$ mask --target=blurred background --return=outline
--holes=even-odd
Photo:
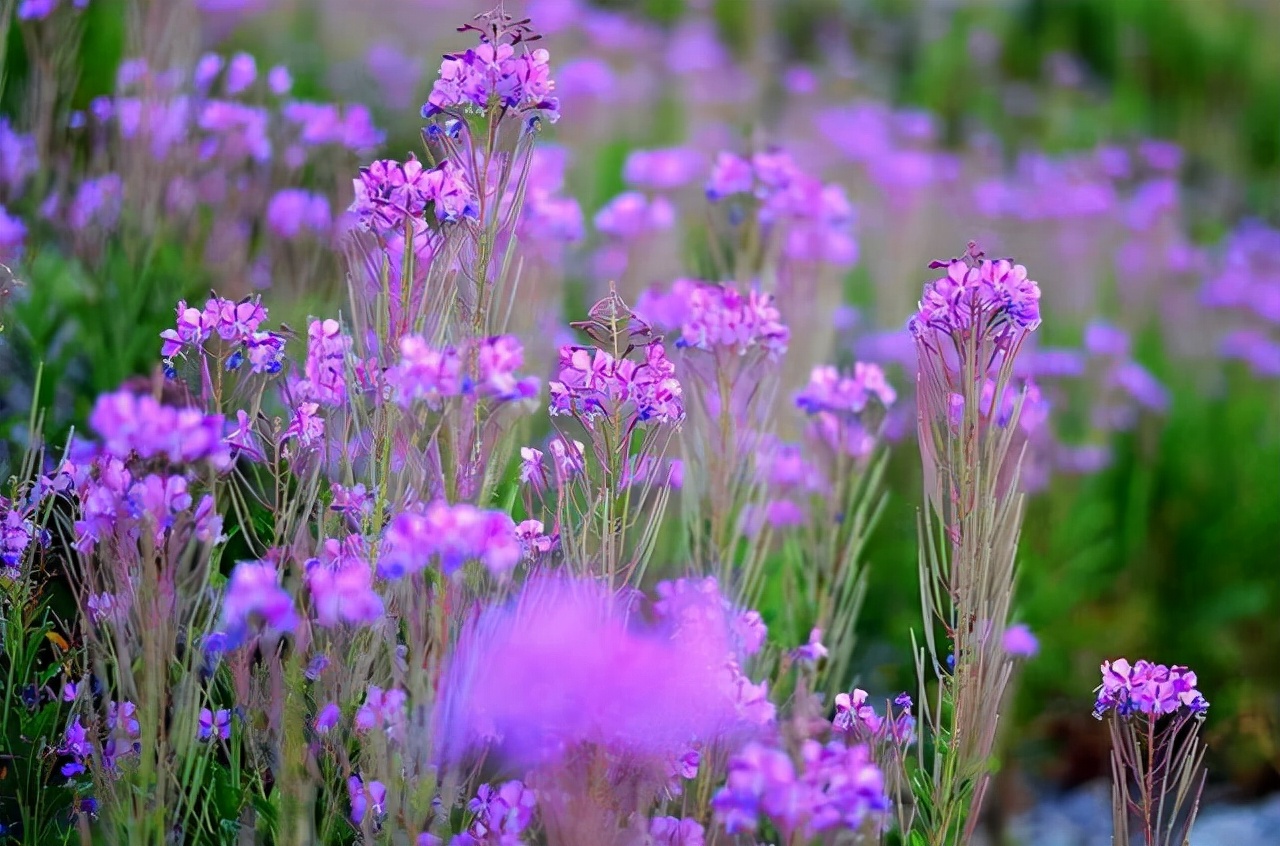
[[[806,169],[843,186],[854,206],[857,253],[835,279],[845,305],[831,313],[841,360],[863,357],[892,366],[898,385],[910,385],[913,354],[901,331],[933,259],[959,254],[968,239],[1025,263],[1044,291],[1044,324],[1029,362],[1051,404],[1054,436],[1034,457],[1017,612],[1039,637],[1040,654],[1026,663],[1008,725],[1007,805],[1035,791],[1071,788],[1107,776],[1105,730],[1089,714],[1100,661],[1121,656],[1192,665],[1213,705],[1207,726],[1214,800],[1248,800],[1280,789],[1280,210],[1280,7],[1272,0],[507,0],[507,12],[529,15],[551,55],[564,117],[546,130],[546,191],[580,206],[542,272],[560,284],[568,316],[619,274],[636,287],[707,271],[700,247],[700,187],[716,151],[782,144]],[[454,27],[492,4],[462,0],[93,0],[82,10],[63,0],[44,17],[23,17],[22,4],[7,3],[0,150],[0,248],[22,284],[7,284],[0,349],[0,470],[14,468],[33,405],[54,444],[82,420],[96,394],[158,367],[158,332],[171,325],[176,300],[260,290],[273,315],[296,327],[343,309],[341,252],[324,233],[351,200],[350,180],[360,162],[421,150],[419,110],[444,52],[464,46]],[[870,593],[861,619],[860,684],[879,693],[913,687],[909,636],[918,623],[915,514],[920,499],[919,460],[905,425],[889,471],[889,507],[872,543]],[[206,50],[254,69],[236,105],[195,121],[202,145],[161,149],[102,141],[101,126],[126,123],[132,58],[152,67],[194,67]],[[625,175],[634,150],[679,147],[694,164],[663,187],[681,221],[645,229],[643,250],[619,265],[613,231],[596,213],[624,190],[658,191]],[[292,230],[269,211],[280,192],[299,187],[326,202],[314,232]],[[245,160],[217,185],[175,185],[183,154],[204,157],[216,133],[217,155]]]

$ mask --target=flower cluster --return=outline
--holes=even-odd
[[[890,809],[882,773],[872,760],[867,746],[850,746],[834,741],[825,745],[808,739],[801,747],[799,772],[788,754],[780,749],[753,742],[731,758],[725,786],[713,797],[712,804],[718,818],[730,833],[756,831],[761,816],[766,817],[786,839],[799,831],[808,840],[822,832],[843,829],[857,832],[868,820]]]
[[[281,334],[258,329],[267,318],[267,312],[258,298],[247,298],[237,301],[214,296],[207,301],[203,310],[189,307],[185,301],[178,302],[176,328],[162,331],[161,356],[165,359],[167,370],[172,374],[174,357],[183,356],[190,352],[205,356],[207,342],[216,335],[224,344],[223,362],[227,370],[237,370],[247,358],[253,373],[277,373],[281,368],[285,339]]]
[[[469,107],[485,112],[494,109],[543,116],[551,123],[559,119],[559,101],[551,95],[556,85],[550,75],[549,54],[545,49],[527,50],[524,43],[532,34],[522,25],[513,25],[509,17],[498,12],[482,17],[484,25],[470,27],[480,33],[480,44],[466,51],[445,56],[427,102],[422,109],[422,116],[427,119],[446,113],[455,114]]]
[[[675,330],[681,334],[676,346],[708,350],[727,349],[742,355],[753,349],[760,349],[773,361],[786,354],[791,332],[785,325],[771,295],[753,289],[744,294],[730,283],[712,284],[689,279],[677,279],[666,295],[649,292],[638,302],[636,310],[656,327],[668,331]]]
[[[455,222],[464,218],[475,218],[478,213],[477,203],[464,171],[448,158],[434,168],[427,169],[412,155],[408,161],[380,160],[361,168],[359,177],[353,180],[355,197],[350,208],[361,228],[385,234],[404,231],[406,219],[421,219],[428,207],[433,208],[437,221]]]
[[[465,396],[490,397],[502,403],[532,398],[537,394],[539,383],[536,377],[519,377],[516,371],[523,367],[523,347],[514,336],[496,336],[481,340],[472,347],[457,348],[453,347],[433,348],[417,335],[402,337],[400,344],[401,359],[386,375],[398,403],[407,408],[420,401],[433,410],[438,410],[446,398]],[[474,379],[465,372],[467,360],[473,354],[477,365]]]
[[[505,512],[481,509],[466,503],[453,505],[438,501],[425,506],[412,507],[402,511],[393,518],[385,531],[377,565],[378,572],[383,578],[396,579],[422,571],[434,558],[444,575],[451,575],[468,561],[481,561],[493,575],[502,576],[511,571],[522,559],[522,550],[514,522]]]
[[[229,446],[224,442],[225,422],[221,415],[207,415],[197,409],[163,405],[151,395],[139,395],[127,389],[99,396],[90,415],[89,425],[101,439],[105,455],[123,460],[135,457],[142,459],[165,458],[173,464],[195,464],[208,461],[216,470],[226,470],[230,465]]]
[[[824,413],[853,417],[862,413],[874,397],[886,409],[896,401],[896,391],[888,384],[881,366],[872,363],[856,362],[852,373],[842,373],[832,366],[817,366],[811,372],[809,384],[796,396],[795,404],[809,415]]]
[[[480,785],[475,796],[467,804],[467,810],[474,815],[466,834],[472,838],[474,843],[515,843],[532,822],[537,805],[537,797],[534,791],[518,780],[511,780],[495,788],[488,784]]]
[[[1132,664],[1123,658],[1102,663],[1102,683],[1098,689],[1094,712],[1098,718],[1112,711],[1122,717],[1140,714],[1153,718],[1176,713],[1183,709],[1189,714],[1203,715],[1210,705],[1196,688],[1197,681],[1196,674],[1184,666],[1167,666],[1140,659]]]
[[[969,261],[954,259],[948,262],[934,262],[931,267],[945,268],[945,275],[925,285],[918,312],[910,320],[910,329],[918,338],[931,329],[958,338],[968,337],[972,332],[982,336],[989,335],[1000,346],[1006,346],[1016,337],[1036,329],[1040,325],[1039,284],[1028,278],[1026,268],[1006,259]]]
[[[638,362],[628,358],[616,358],[604,349],[573,345],[560,347],[558,378],[549,383],[552,415],[573,415],[589,426],[592,421],[601,417],[628,417],[632,425],[650,422],[665,424],[678,423],[684,416],[681,385],[675,376],[675,364],[667,357],[663,344],[656,342],[642,346],[644,358]]]
[[[857,247],[852,235],[853,209],[841,186],[824,183],[803,171],[787,151],[771,148],[747,158],[728,152],[721,152],[716,159],[705,189],[707,198],[714,203],[749,196],[755,203],[759,223],[767,229],[785,224],[784,252],[790,259],[827,261],[839,265],[851,265],[856,261]]]
[[[912,698],[904,692],[894,699],[893,704],[900,710],[895,718],[881,717],[869,702],[867,691],[856,689],[850,693],[839,693],[835,698],[835,715],[831,723],[835,730],[848,734],[860,742],[880,742],[889,741],[901,746],[909,745],[915,738],[915,719],[912,713]]]
[[[227,583],[217,628],[221,636],[217,641],[223,649],[232,650],[246,642],[252,634],[260,630],[277,635],[292,631],[297,626],[298,620],[292,596],[280,583],[278,570],[270,561],[242,561],[235,566]]]
[[[316,620],[321,627],[333,627],[343,623],[355,625],[371,625],[383,618],[384,603],[373,587],[373,570],[363,557],[341,555],[328,562],[313,558],[306,563],[306,579]]]
[[[352,347],[352,338],[344,333],[336,319],[313,320],[309,325],[307,357],[304,364],[305,377],[293,384],[293,394],[300,399],[313,401],[320,405],[332,407],[342,406],[346,398],[347,388],[347,357]]]

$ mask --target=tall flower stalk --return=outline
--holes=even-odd
[[[991,778],[999,715],[1014,665],[1001,640],[1010,615],[1023,502],[1019,486],[1021,398],[1014,383],[1013,364],[1026,338],[1040,323],[1038,285],[1027,277],[1026,269],[1007,260],[987,260],[972,242],[963,258],[931,264],[946,274],[927,284],[910,328],[918,353],[918,424],[927,500],[920,519],[920,581],[926,645],[917,660],[921,691],[921,720],[928,742],[921,744],[913,788],[919,808],[918,825],[930,845],[969,843]],[[937,682],[932,701],[926,688],[926,672],[931,670]],[[943,644],[935,637],[935,626],[946,634]]]
[[[1111,756],[1113,779],[1113,842],[1119,846],[1185,846],[1196,818],[1207,773],[1203,763],[1205,749],[1198,735],[1209,705],[1196,686],[1196,674],[1184,666],[1167,666],[1140,660],[1131,665],[1126,659],[1104,662],[1093,715],[1107,722],[1112,743]]]

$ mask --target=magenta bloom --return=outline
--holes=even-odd
[[[359,775],[352,775],[348,781],[348,786],[351,809],[350,820],[356,827],[361,826],[367,814],[371,812],[376,820],[385,814],[386,790],[385,786],[379,781],[372,781],[365,783]]]
[[[633,601],[610,594],[596,582],[551,578],[531,581],[511,603],[480,610],[463,631],[441,687],[440,750],[451,760],[487,745],[514,765],[550,763],[575,744],[598,744],[616,755],[662,768],[686,753],[693,741],[749,736],[774,715],[764,685],[751,684],[737,667],[738,650],[724,599],[719,593],[688,593],[679,606],[649,625],[628,610]]]
[[[313,558],[307,565],[307,580],[317,623],[324,627],[333,627],[343,623],[355,625],[371,625],[381,619],[384,611],[383,601],[373,588],[373,570],[367,562],[359,559],[335,562],[332,566]]]
[[[1207,711],[1209,704],[1196,687],[1197,681],[1196,674],[1184,666],[1167,666],[1140,660],[1131,665],[1125,658],[1102,663],[1102,684],[1098,687],[1094,714],[1099,718],[1112,711],[1124,718],[1140,713],[1153,719],[1185,708],[1187,713],[1199,716]]]
[[[1033,657],[1039,652],[1039,644],[1038,640],[1027,625],[1019,623],[1008,627],[1003,634],[1003,646],[1006,652],[1014,656],[1028,658]]]
[[[544,49],[528,50],[524,44],[507,43],[505,39],[518,33],[505,31],[499,26],[481,36],[481,42],[473,49],[445,56],[427,102],[422,109],[422,118],[429,119],[441,114],[471,108],[487,111],[491,108],[499,108],[525,115],[544,117],[553,124],[559,117],[559,103],[552,95],[555,85],[550,76],[549,53]]]
[[[813,740],[806,740],[801,748],[801,766],[799,770],[784,751],[752,742],[731,759],[726,784],[713,798],[712,804],[718,818],[730,833],[756,831],[760,816],[766,816],[786,839],[792,832],[802,832],[807,841],[821,832],[839,829],[858,830],[867,818],[887,811],[890,803],[885,793],[883,775],[873,762],[867,746],[848,746],[836,740],[824,746]]]
[[[883,370],[876,364],[856,362],[852,373],[841,373],[833,366],[820,366],[813,369],[808,386],[796,396],[796,405],[809,414],[827,412],[844,416],[855,416],[862,413],[873,398],[886,409],[896,401],[896,393],[886,380]]]
[[[196,409],[165,406],[149,395],[140,396],[127,390],[100,395],[90,414],[89,424],[102,440],[104,451],[109,455],[123,460],[135,455],[143,459],[163,456],[175,464],[209,461],[217,470],[227,469],[231,464],[228,445],[223,441],[225,423],[222,415],[207,415]]]
[[[229,650],[236,648],[247,640],[251,633],[262,629],[278,634],[292,631],[298,623],[292,597],[279,583],[277,571],[270,563],[245,561],[237,564],[230,577],[225,593],[218,627],[224,636],[224,647]]]
[[[200,740],[209,740],[214,737],[224,740],[230,739],[231,727],[231,712],[225,708],[214,712],[207,708],[200,711],[198,736]]]
[[[680,338],[676,345],[712,351],[723,349],[742,355],[754,349],[762,350],[770,359],[778,359],[787,351],[790,335],[789,328],[783,324],[772,296],[753,289],[743,293],[730,283],[713,284],[687,279],[674,281],[669,295],[646,293],[635,309],[659,328],[679,331]]]
[[[663,344],[654,343],[644,347],[645,360],[640,363],[627,359],[616,359],[603,349],[570,345],[561,348],[558,378],[549,383],[552,415],[571,414],[587,424],[604,415],[623,415],[633,425],[649,422],[672,424],[684,418],[681,384],[675,377],[675,365],[667,358]]]
[[[402,511],[391,520],[384,535],[381,557],[377,565],[380,576],[392,579],[419,572],[435,559],[444,575],[451,575],[469,560],[481,561],[492,574],[502,577],[518,564],[523,554],[513,521],[505,512],[480,509],[464,502],[453,506],[442,501]]]
[[[974,266],[958,259],[945,263],[934,263],[946,268],[946,275],[925,285],[918,312],[910,321],[911,332],[918,337],[930,329],[959,338],[971,332],[989,333],[999,343],[1006,344],[1017,333],[1033,331],[1040,325],[1039,285],[1028,278],[1026,268],[1004,259],[978,261]]]

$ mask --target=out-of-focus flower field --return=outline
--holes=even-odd
[[[1206,804],[1256,799],[1280,790],[1280,51],[1280,5],[1246,0],[507,0],[499,19],[479,0],[6,0],[0,91],[0,842],[113,842],[571,844],[838,843],[837,834],[929,846],[968,842],[967,813],[989,831],[1052,792],[1112,778],[1112,751],[1136,714],[1173,716],[1207,745]],[[1002,715],[975,746],[963,714],[977,701]]]

